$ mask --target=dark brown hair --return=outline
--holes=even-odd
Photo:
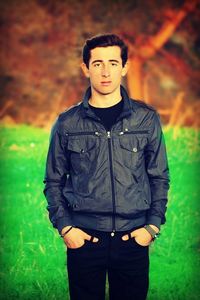
[[[86,40],[85,44],[83,48],[83,61],[86,65],[88,69],[89,67],[89,61],[91,57],[91,55],[90,51],[95,48],[98,47],[118,46],[119,46],[121,50],[122,66],[124,67],[125,63],[126,64],[128,57],[128,48],[127,46],[122,39],[118,36],[114,34],[102,34],[104,35],[99,35],[95,36],[90,39]]]

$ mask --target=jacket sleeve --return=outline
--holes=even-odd
[[[169,186],[169,171],[166,150],[163,133],[161,127],[159,115],[155,112],[152,121],[153,126],[151,126],[152,130],[151,131],[148,145],[145,152],[146,168],[149,180],[151,192],[151,205],[149,211],[148,210],[147,222],[160,228],[160,225],[165,223],[166,220],[165,215],[167,207],[166,208],[167,202],[167,197]]]
[[[69,211],[66,200],[62,193],[69,171],[69,163],[67,157],[65,142],[66,139],[64,135],[59,132],[59,122],[58,120],[52,128],[49,148],[47,156],[45,177],[44,180],[45,185],[44,192],[46,198],[48,203],[47,208],[49,214],[49,218],[52,223],[54,227],[58,229],[59,233],[61,233],[62,228],[72,224]]]

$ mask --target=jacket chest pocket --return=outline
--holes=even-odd
[[[144,161],[144,153],[145,147],[147,144],[147,137],[143,136],[129,135],[125,135],[120,138],[119,144],[120,142],[121,153],[121,157],[123,164],[127,167],[131,169],[137,169],[141,167],[143,165]]]
[[[69,156],[70,158],[70,164],[73,171],[77,174],[84,173],[88,173],[90,169],[92,162],[94,161],[97,154],[98,146],[98,138],[96,137],[87,137],[81,136],[79,137],[71,137],[68,139],[68,143],[67,148],[70,154]]]

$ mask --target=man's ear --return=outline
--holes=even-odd
[[[91,77],[89,75],[89,70],[86,65],[85,63],[81,63],[81,67],[84,74],[87,78]]]
[[[127,73],[129,68],[129,62],[127,61],[122,70],[122,74],[123,78]]]

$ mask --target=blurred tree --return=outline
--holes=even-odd
[[[132,97],[140,98],[144,98],[144,83],[145,81],[143,77],[142,71],[144,63],[154,57],[163,47],[172,36],[175,31],[179,25],[187,15],[195,9],[195,2],[187,3],[187,2],[177,11],[167,10],[167,17],[166,14],[166,10],[164,13],[163,23],[157,33],[151,36],[147,35],[143,36],[139,36],[134,44],[129,43],[130,53],[130,71],[128,74],[128,85],[130,93]],[[165,59],[168,60],[170,59],[170,53],[169,55],[165,55]],[[179,62],[174,60],[178,66]]]

